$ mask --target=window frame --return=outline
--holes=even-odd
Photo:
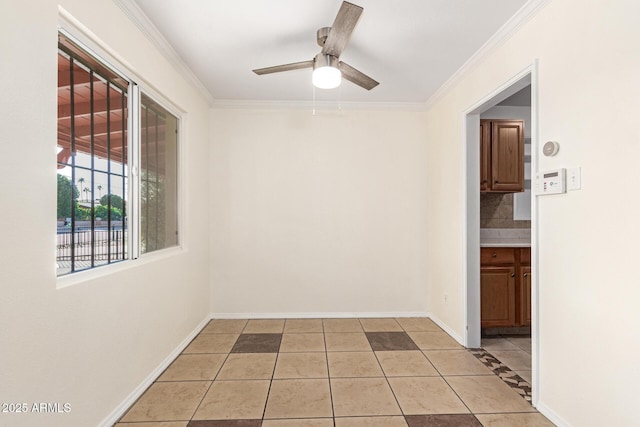
[[[174,256],[185,251],[184,240],[183,208],[184,204],[184,169],[183,165],[185,133],[186,113],[163,95],[137,73],[121,58],[67,12],[60,8],[58,28],[57,33],[70,40],[94,59],[128,82],[129,88],[127,99],[127,108],[129,112],[127,120],[127,148],[128,164],[126,168],[126,176],[129,183],[127,191],[128,245],[127,257],[120,261],[76,271],[60,276],[55,272],[57,288],[62,288],[111,274],[141,265]],[[140,252],[141,226],[140,171],[142,93],[177,119],[176,179],[177,181],[176,192],[177,241],[175,245],[145,253]],[[54,261],[56,256],[54,247]]]

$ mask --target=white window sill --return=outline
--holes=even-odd
[[[112,275],[119,272],[153,263],[185,253],[186,251],[183,247],[179,246],[164,249],[141,255],[140,258],[132,260],[124,260],[119,262],[68,274],[68,275],[57,277],[56,288],[60,289],[91,281]]]

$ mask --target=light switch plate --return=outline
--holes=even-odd
[[[580,190],[581,188],[581,167],[575,167],[573,168],[567,168],[567,191]]]

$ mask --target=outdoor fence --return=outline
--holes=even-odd
[[[58,229],[57,238],[57,253],[56,258],[58,262],[63,261],[71,261],[72,257],[77,261],[103,261],[123,259],[126,252],[127,231],[120,227],[111,229],[103,228],[93,230],[89,229],[78,230],[72,233],[67,229]]]

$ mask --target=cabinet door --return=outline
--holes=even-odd
[[[520,293],[521,291],[520,300],[520,324],[524,326],[531,326],[531,266],[525,267],[519,267],[519,277],[521,282]]]
[[[491,122],[488,120],[480,120],[480,140],[481,138],[480,147],[480,191],[485,192],[489,190],[490,168],[491,131]]]
[[[516,192],[524,191],[524,127],[522,121],[514,120],[500,120],[492,122],[491,137],[491,187],[493,191]]]
[[[481,327],[503,327],[516,326],[515,267],[481,267]]]

